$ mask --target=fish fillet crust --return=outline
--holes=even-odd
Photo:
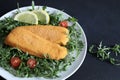
[[[43,27],[56,30],[64,34],[68,34],[69,32],[69,30],[63,27],[59,26],[47,25],[36,25],[34,26]]]
[[[51,42],[41,37],[40,37],[29,31],[24,29],[25,28],[21,28],[17,27],[18,28],[13,29],[6,38],[5,40],[5,44],[10,45],[8,46],[16,47],[22,50],[23,52],[27,52],[32,55],[39,57],[44,57],[42,56],[47,54],[51,59],[53,59],[57,60],[65,58],[67,54],[67,50],[66,48],[59,45]]]
[[[22,26],[20,27],[30,31],[35,34],[39,36],[44,38],[45,39],[55,43],[57,43],[61,45],[66,45],[69,40],[68,35],[69,32],[68,31],[66,28],[54,26],[46,25],[39,25],[35,26]]]

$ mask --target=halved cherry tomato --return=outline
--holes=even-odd
[[[64,21],[62,21],[58,24],[61,26],[67,28],[68,27],[68,23],[65,19]]]
[[[28,67],[32,69],[35,68],[36,64],[37,63],[35,59],[30,58],[27,62],[27,65],[30,66]]]
[[[10,61],[12,67],[15,68],[19,67],[20,63],[21,63],[21,59],[18,57],[12,57]]]

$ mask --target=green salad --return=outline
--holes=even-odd
[[[81,51],[84,46],[84,44],[82,40],[80,40],[82,34],[80,28],[76,28],[77,23],[77,19],[70,17],[66,19],[62,20],[63,14],[53,13],[49,14],[49,11],[48,13],[50,17],[49,23],[47,22],[48,25],[56,25],[56,26],[60,25],[61,22],[66,21],[70,23],[72,23],[72,25],[65,27],[63,24],[63,27],[67,28],[69,31],[69,41],[65,47],[68,49],[68,54],[64,59],[58,60],[53,60],[49,58],[40,58],[35,56],[29,55],[27,52],[26,54],[22,51],[19,49],[14,47],[10,47],[10,46],[4,44],[4,41],[6,37],[10,32],[13,29],[18,26],[25,26],[32,25],[34,24],[26,23],[14,20],[14,18],[12,17],[6,17],[5,19],[1,20],[0,21],[0,67],[4,68],[6,70],[15,76],[20,77],[37,77],[54,78],[59,77],[58,73],[62,71],[66,71],[72,63],[77,57],[81,52]],[[11,58],[14,57],[19,57],[19,60],[18,60],[20,63],[18,67],[16,69],[11,63]],[[27,66],[29,58],[30,59],[35,60],[34,62],[35,66],[34,64],[35,67],[30,67],[28,64]],[[38,24],[41,25],[47,25],[44,23],[39,21]],[[35,10],[34,5],[32,5],[32,9],[28,10],[31,11]],[[44,11],[46,7],[44,5],[43,9]],[[73,54],[76,54],[76,56],[73,56]],[[73,52],[76,51],[76,53]],[[19,14],[19,9],[18,12]]]

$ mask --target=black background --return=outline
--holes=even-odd
[[[79,24],[81,25],[84,30],[86,34],[88,43],[88,47],[93,44],[99,44],[100,41],[103,41],[104,45],[110,46],[116,44],[116,43],[119,44],[120,42],[120,0],[35,0],[36,5],[45,5],[56,8],[62,10],[72,16],[73,16],[78,19]],[[120,66],[115,66],[110,64],[106,62],[103,62],[92,56],[91,54],[87,53],[85,60],[82,65],[76,73],[67,79],[68,80],[120,80]],[[19,2],[20,6],[20,7],[27,6],[31,5],[31,0],[0,0],[0,16],[1,16],[9,11],[13,10],[13,9],[17,8],[16,3]]]

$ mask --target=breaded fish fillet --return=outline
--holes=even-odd
[[[68,30],[66,28],[53,26],[39,25],[37,26],[24,26],[20,27],[30,31],[39,36],[44,38],[45,39],[49,40],[49,41],[63,45],[66,45],[69,40],[68,37]]]
[[[65,58],[67,54],[67,49],[65,47],[61,47],[60,45],[53,43],[43,38],[38,36],[31,32],[23,28],[18,27],[14,29],[13,29],[6,38],[5,40],[5,44],[10,45],[8,46],[16,47],[20,49],[24,52],[28,52],[29,54],[34,55],[39,57],[43,57],[43,55],[47,55],[45,54],[49,55],[50,58],[53,59],[57,60]]]
[[[69,33],[68,29],[67,29],[63,27],[59,26],[47,25],[36,25],[39,27],[43,27],[51,29],[56,30],[62,33],[67,34]]]

